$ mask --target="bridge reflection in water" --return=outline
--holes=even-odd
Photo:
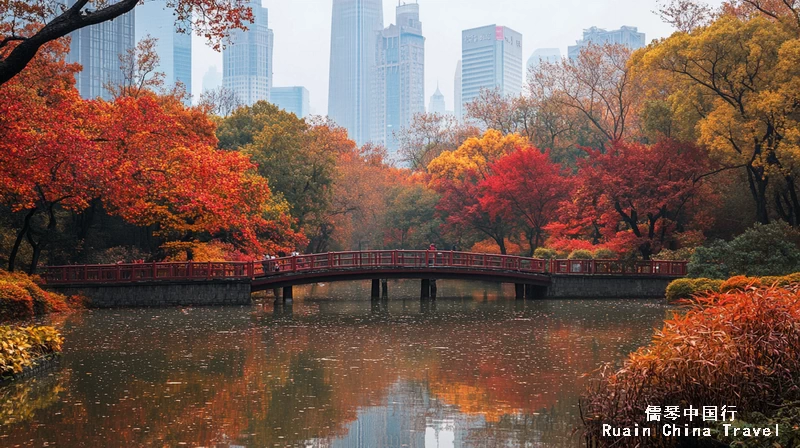
[[[249,283],[251,291],[283,289],[283,298],[291,298],[293,294],[292,286],[325,282],[361,280],[372,280],[371,297],[377,298],[388,293],[387,279],[420,279],[420,297],[425,298],[436,295],[436,279],[475,280],[514,284],[516,298],[543,297],[554,276],[617,277],[653,278],[660,279],[680,277],[686,275],[686,262],[678,261],[560,260],[548,260],[516,256],[447,251],[382,250],[377,251],[337,252],[286,257],[261,261],[241,262],[178,262],[101,265],[54,266],[46,268],[44,275],[46,283],[53,286],[167,284],[171,283],[235,281]]]

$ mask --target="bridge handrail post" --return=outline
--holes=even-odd
[[[207,263],[207,270],[206,274],[208,280],[209,279],[211,278],[211,274],[212,266],[210,261],[208,262]]]
[[[292,256],[290,260],[290,266],[291,272],[295,272],[297,269],[297,263],[296,256]]]
[[[157,279],[157,268],[156,263],[154,260],[152,263],[152,279],[155,280]]]

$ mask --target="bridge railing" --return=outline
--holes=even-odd
[[[148,281],[209,280],[225,280],[248,279],[271,275],[342,268],[417,268],[460,267],[568,275],[623,275],[686,276],[686,261],[638,261],[632,262],[612,260],[548,260],[506,255],[482,254],[452,251],[379,250],[375,251],[333,252],[321,254],[302,255],[252,262],[177,262],[58,266],[47,267],[43,275],[48,284],[113,283]]]
[[[277,272],[288,272],[309,271],[328,268],[393,267],[419,268],[424,267],[472,267],[544,273],[547,265],[545,260],[505,255],[481,254],[450,251],[437,251],[388,250],[384,251],[376,251],[332,252],[324,254],[302,255],[255,262],[260,265],[255,268],[256,276]]]

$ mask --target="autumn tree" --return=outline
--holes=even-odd
[[[62,62],[68,47],[65,42],[57,41],[49,44],[19,76],[0,87],[0,145],[5,155],[0,161],[0,198],[13,212],[24,215],[9,257],[9,268],[13,270],[21,242],[26,240],[32,248],[31,271],[35,270],[40,256],[54,238],[63,234],[64,212],[80,213],[101,203],[103,210],[135,226],[152,228],[163,242],[191,245],[199,241],[215,240],[228,242],[252,256],[273,250],[290,250],[306,241],[302,235],[291,229],[292,222],[285,204],[273,197],[264,178],[259,176],[248,156],[218,150],[214,125],[202,109],[185,107],[181,96],[159,95],[144,89],[135,96],[125,94],[112,102],[82,100],[74,86],[75,67]]]
[[[0,85],[4,84],[22,71],[33,59],[41,48],[48,43],[63,37],[76,30],[112,20],[132,11],[136,6],[143,3],[139,0],[121,0],[114,2],[103,0],[77,0],[70,5],[48,0],[0,0]],[[245,28],[246,23],[252,22],[252,10],[241,0],[176,0],[170,4],[174,10],[176,27],[182,32],[189,32],[187,24],[200,35],[204,36],[215,49],[219,49],[223,39],[231,28]]]
[[[416,249],[423,248],[432,241],[443,241],[439,229],[442,221],[436,217],[436,206],[439,201],[440,196],[421,182],[421,180],[412,177],[399,185],[395,185],[389,192],[387,196],[387,210],[384,227],[386,243],[390,248],[409,249]]]
[[[547,99],[567,109],[575,112],[587,120],[605,143],[624,139],[631,136],[635,119],[636,102],[638,94],[637,85],[633,83],[628,62],[631,52],[626,46],[606,44],[600,45],[591,44],[583,48],[576,59],[566,59],[554,64],[543,64],[529,73],[529,90],[543,99]]]
[[[104,203],[109,211],[136,225],[157,225],[160,234],[168,240],[191,243],[202,234],[230,236],[231,241],[255,255],[270,251],[291,249],[303,238],[289,229],[288,209],[272,196],[266,179],[259,175],[248,156],[239,153],[217,150],[214,127],[202,110],[184,107],[179,97],[159,97],[151,94],[136,98],[123,96],[112,103],[97,102],[98,123],[93,130],[101,152],[108,163],[105,174],[109,178],[102,191]],[[269,233],[271,238],[262,238],[262,233]],[[282,227],[283,235],[274,231]]]
[[[758,15],[748,20],[730,15],[723,15],[709,26],[686,33],[677,33],[654,46],[641,56],[643,70],[658,70],[673,76],[674,81],[667,95],[670,112],[680,120],[687,120],[696,131],[698,142],[709,150],[711,155],[727,169],[744,169],[747,177],[747,188],[755,206],[757,222],[767,223],[775,216],[796,226],[800,221],[800,202],[797,190],[798,110],[800,47],[792,29],[781,22]],[[740,2],[753,6],[757,3],[763,6],[769,2]]]
[[[310,238],[309,249],[323,247],[329,242],[334,227],[331,221],[334,182],[336,177],[336,164],[339,157],[355,150],[355,143],[347,137],[347,131],[324,119],[313,119],[309,122],[266,102],[258,102],[252,106],[243,107],[221,120],[217,133],[222,148],[246,153],[257,164],[259,173],[270,180],[270,189],[288,202],[291,216],[297,219],[297,229],[304,231]]]
[[[338,249],[357,250],[384,247],[383,234],[387,220],[388,204],[387,198],[394,187],[402,181],[403,172],[387,164],[388,156],[384,147],[368,144],[343,153],[337,157],[335,175],[333,184],[332,205],[329,214],[333,229],[331,238],[327,241],[319,238],[316,245],[310,249],[315,252],[325,251],[332,242]]]
[[[233,90],[221,86],[215,89],[206,91],[200,94],[198,105],[210,114],[222,117],[227,117],[236,110],[244,105]]]
[[[478,134],[478,130],[469,126],[460,124],[456,118],[451,115],[433,114],[416,114],[409,125],[401,129],[397,136],[400,145],[399,152],[402,161],[408,165],[413,170],[425,170],[429,163],[444,151],[457,149],[467,138]]]
[[[704,183],[710,170],[707,154],[695,145],[665,140],[652,145],[617,142],[606,151],[587,149],[588,157],[580,162],[574,179],[575,191],[569,200],[562,203],[560,223],[551,224],[548,228],[556,237],[582,236],[621,251],[638,251],[643,258],[647,259],[662,248],[676,249],[681,242],[696,244],[702,239],[701,231],[706,224],[705,205],[713,202],[711,194]]]
[[[120,71],[122,75],[122,81],[118,84],[107,83],[104,87],[115,97],[128,96],[137,97],[149,91],[151,92],[160,91],[164,85],[165,73],[158,71],[160,58],[156,51],[157,39],[147,35],[132,48],[127,49],[124,53],[118,55]]]
[[[471,231],[483,234],[496,242],[503,254],[507,253],[505,241],[512,231],[512,223],[503,215],[490,212],[481,202],[486,193],[484,181],[491,176],[493,164],[504,156],[513,152],[527,144],[526,140],[517,134],[503,135],[498,131],[490,129],[481,136],[468,139],[455,151],[445,151],[428,165],[428,170],[431,176],[430,186],[442,196],[437,208],[448,226],[459,231]]]
[[[542,152],[535,148],[527,146],[501,158],[491,166],[491,173],[482,183],[486,193],[480,198],[481,205],[492,215],[501,216],[508,222],[517,223],[516,227],[524,232],[528,241],[529,257],[545,240],[545,227],[557,219],[560,203],[568,198],[570,191],[570,180],[559,165],[552,162],[548,151]]]
[[[14,211],[24,216],[8,258],[8,270],[14,271],[21,244],[26,240],[32,248],[31,272],[35,269],[43,249],[57,230],[57,212],[59,207],[75,210],[83,209],[98,192],[98,180],[90,169],[94,158],[89,148],[90,143],[82,128],[83,123],[90,120],[90,114],[74,87],[74,74],[80,67],[63,63],[63,56],[68,50],[67,44],[61,40],[46,45],[26,72],[11,82],[0,86],[0,156],[0,199]]]

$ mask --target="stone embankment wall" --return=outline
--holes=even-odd
[[[71,285],[67,287],[51,286],[47,288],[66,295],[79,294],[86,296],[89,300],[88,306],[96,308],[192,306],[249,305],[251,302],[251,290],[249,281],[206,281],[202,282],[139,283],[128,285]]]
[[[577,275],[552,275],[550,284],[546,290],[544,298],[664,298],[667,285],[673,280],[672,278],[627,276]]]

